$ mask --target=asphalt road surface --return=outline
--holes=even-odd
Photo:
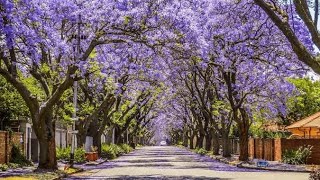
[[[140,148],[129,154],[120,157],[115,160],[96,166],[92,166],[83,172],[75,174],[65,179],[142,179],[166,179],[175,180],[196,179],[200,180],[217,179],[221,179],[225,180],[230,179],[241,179],[246,180],[250,179],[255,180],[299,180],[308,179],[309,174],[305,173],[277,172],[262,171],[239,168],[221,163],[210,158],[197,155],[185,149],[169,146],[154,146],[150,147],[146,147]]]

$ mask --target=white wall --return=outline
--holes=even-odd
[[[86,152],[91,152],[91,146],[93,146],[93,137],[87,136],[86,135],[86,139],[85,148]]]
[[[63,148],[67,147],[67,131],[63,129],[56,129],[55,133],[55,137],[56,147],[61,147]]]

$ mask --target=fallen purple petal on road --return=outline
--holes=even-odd
[[[242,168],[223,163],[206,156],[201,156],[186,149],[169,146],[164,147],[154,146],[146,147],[140,148],[129,154],[121,156],[117,159],[94,166],[84,166],[86,165],[78,166],[86,170],[84,172],[78,173],[71,176],[65,179],[179,179],[229,179],[232,177],[236,178],[243,177],[261,177],[265,179],[271,178],[275,175],[286,178],[293,176],[297,178],[305,177],[309,174],[299,173],[294,173],[272,172],[262,170],[258,170],[246,168]]]

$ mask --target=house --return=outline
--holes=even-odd
[[[290,131],[292,133],[292,137],[297,138],[320,138],[320,112],[318,112],[314,114],[301,120],[294,123],[286,127],[286,129]]]

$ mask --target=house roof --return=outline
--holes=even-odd
[[[313,127],[316,128],[320,128],[320,112],[318,112],[314,114],[301,120],[294,123],[286,127],[287,129],[300,128],[309,128]]]

